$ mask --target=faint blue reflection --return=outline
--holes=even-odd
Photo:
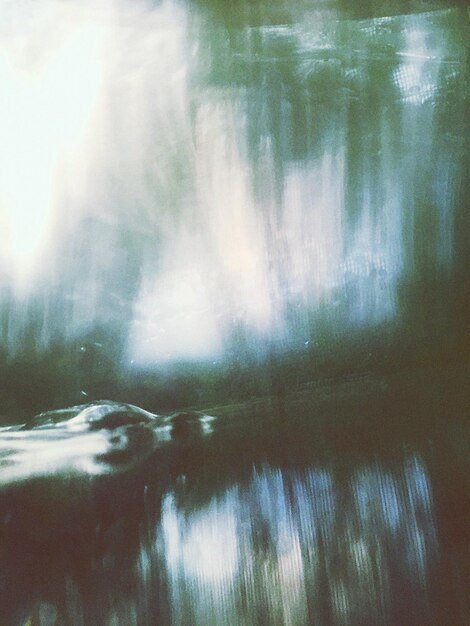
[[[267,466],[254,469],[250,481],[245,485],[234,486],[196,511],[187,510],[171,492],[165,497],[161,525],[164,541],[161,550],[167,573],[171,604],[171,619],[173,624],[254,624],[261,620],[267,624],[392,624],[396,624],[401,610],[412,611],[419,623],[429,618],[428,591],[428,571],[438,553],[432,506],[432,497],[424,465],[418,456],[411,456],[398,467],[386,470],[377,464],[362,466],[346,483],[326,468],[297,471],[285,471]],[[404,585],[408,596],[399,596]]]

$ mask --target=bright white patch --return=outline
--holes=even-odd
[[[182,566],[187,576],[213,584],[234,576],[238,566],[238,550],[237,523],[235,513],[232,507],[235,503],[233,492],[228,491],[222,501],[214,499],[205,507],[192,516],[191,523],[186,532],[180,523],[181,519],[175,506],[174,497],[170,495],[166,496],[163,506],[162,523],[165,537],[166,551],[168,567],[174,574]]]
[[[17,54],[20,36],[2,37],[0,45],[0,79],[3,95],[0,101],[0,169],[2,173],[0,185],[1,232],[0,240],[6,259],[11,261],[18,283],[24,282],[34,269],[34,265],[48,240],[53,235],[55,198],[61,166],[80,148],[95,103],[101,80],[101,50],[103,31],[99,24],[88,21],[84,15],[76,14],[77,22],[63,41],[57,42],[57,35],[42,39],[40,57]]]
[[[141,363],[159,362],[190,358],[208,358],[219,352],[221,348],[216,319],[202,275],[196,268],[165,274],[153,285],[144,286],[135,308],[135,317],[131,337],[131,351],[132,359]]]
[[[66,432],[52,429],[47,432],[43,430],[2,433],[0,444],[0,485],[8,485],[40,476],[63,475],[78,472],[97,474],[107,471],[106,467],[96,462],[96,456],[106,453],[109,449],[109,441],[103,433],[98,432],[79,434]]]

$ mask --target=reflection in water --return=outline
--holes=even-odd
[[[91,400],[91,404],[0,430],[0,621],[8,626],[185,625],[402,625],[437,624],[449,605],[453,623],[469,623],[463,590],[467,590],[468,516],[460,514],[465,488],[450,489],[466,468],[468,385],[465,331],[468,213],[465,209],[468,118],[468,11],[462,7],[393,16],[364,15],[346,2],[241,2],[170,0],[44,1],[1,2],[0,21],[0,186],[0,421],[19,421],[37,411]],[[128,405],[93,400],[110,396],[141,404],[153,412],[185,406],[217,406],[236,418],[226,425],[247,430],[235,462],[221,445],[209,454],[201,435],[213,429],[203,413],[157,416]],[[384,461],[375,446],[376,426],[422,432],[421,444]],[[353,430],[364,458],[343,459]],[[312,436],[291,446],[292,433],[300,423]],[[402,359],[420,366],[398,375]],[[426,453],[435,461],[431,490]],[[258,417],[239,422],[237,412],[253,415]],[[436,369],[434,355],[448,361]],[[442,441],[435,434],[445,420]]]
[[[303,471],[283,471],[267,466],[255,471],[247,484],[234,486],[195,513],[179,505],[173,493],[167,494],[163,502],[162,526],[171,606],[171,624],[194,624],[423,624],[430,616],[428,577],[438,553],[430,487],[422,461],[412,455],[400,466],[387,470],[376,464],[361,467],[345,479],[335,479],[334,472],[323,468],[313,468]]]
[[[2,578],[0,594],[2,617],[8,625],[30,624],[49,626],[61,624],[90,625],[164,624],[173,625],[265,625],[428,624],[435,610],[433,583],[439,556],[433,496],[425,465],[417,454],[408,453],[391,463],[357,462],[346,467],[317,465],[282,469],[265,463],[254,468],[247,478],[234,481],[196,504],[193,497],[201,478],[188,482],[181,477],[170,487],[163,486],[161,459],[145,465],[145,471],[127,478],[121,473],[84,484],[63,475],[62,482],[32,482],[21,490],[5,491],[2,506]]]

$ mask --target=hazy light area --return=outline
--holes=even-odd
[[[0,152],[2,176],[1,193],[2,229],[2,251],[6,261],[11,263],[14,286],[25,287],[28,281],[33,282],[44,264],[44,254],[61,234],[54,231],[54,225],[60,218],[55,214],[63,200],[60,196],[62,174],[66,171],[76,167],[87,131],[101,82],[103,30],[98,21],[80,11],[65,8],[58,3],[44,3],[45,16],[23,2],[16,10],[12,4],[3,9],[12,20],[6,21],[1,31],[0,46],[0,77],[3,95],[0,110],[0,128],[2,147]],[[49,30],[57,17],[59,26],[50,37]]]
[[[33,2],[2,2],[0,42],[0,135],[0,202],[2,342],[9,355],[17,353],[33,323],[35,349],[44,350],[54,341],[70,341],[104,327],[120,336],[118,350],[122,366],[219,359],[244,336],[254,354],[264,345],[296,350],[319,338],[318,318],[327,319],[330,330],[372,326],[400,318],[398,291],[401,281],[420,275],[428,257],[415,254],[421,235],[439,270],[453,262],[453,205],[458,184],[460,145],[455,132],[437,119],[441,94],[457,94],[466,49],[451,33],[453,11],[359,21],[333,20],[327,11],[306,24],[241,26],[229,31],[201,8],[170,0],[157,4],[125,0],[57,2],[46,0],[39,6]]]

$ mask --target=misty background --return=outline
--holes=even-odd
[[[4,421],[20,419],[21,415],[99,398],[132,401],[152,411],[238,402],[266,395],[279,398],[319,381],[340,381],[365,374],[379,375],[410,368],[468,362],[470,215],[468,211],[469,52],[470,26],[468,8],[437,3],[369,3],[360,9],[343,2],[195,2],[130,0],[17,2],[1,0],[0,39],[0,413]]]

